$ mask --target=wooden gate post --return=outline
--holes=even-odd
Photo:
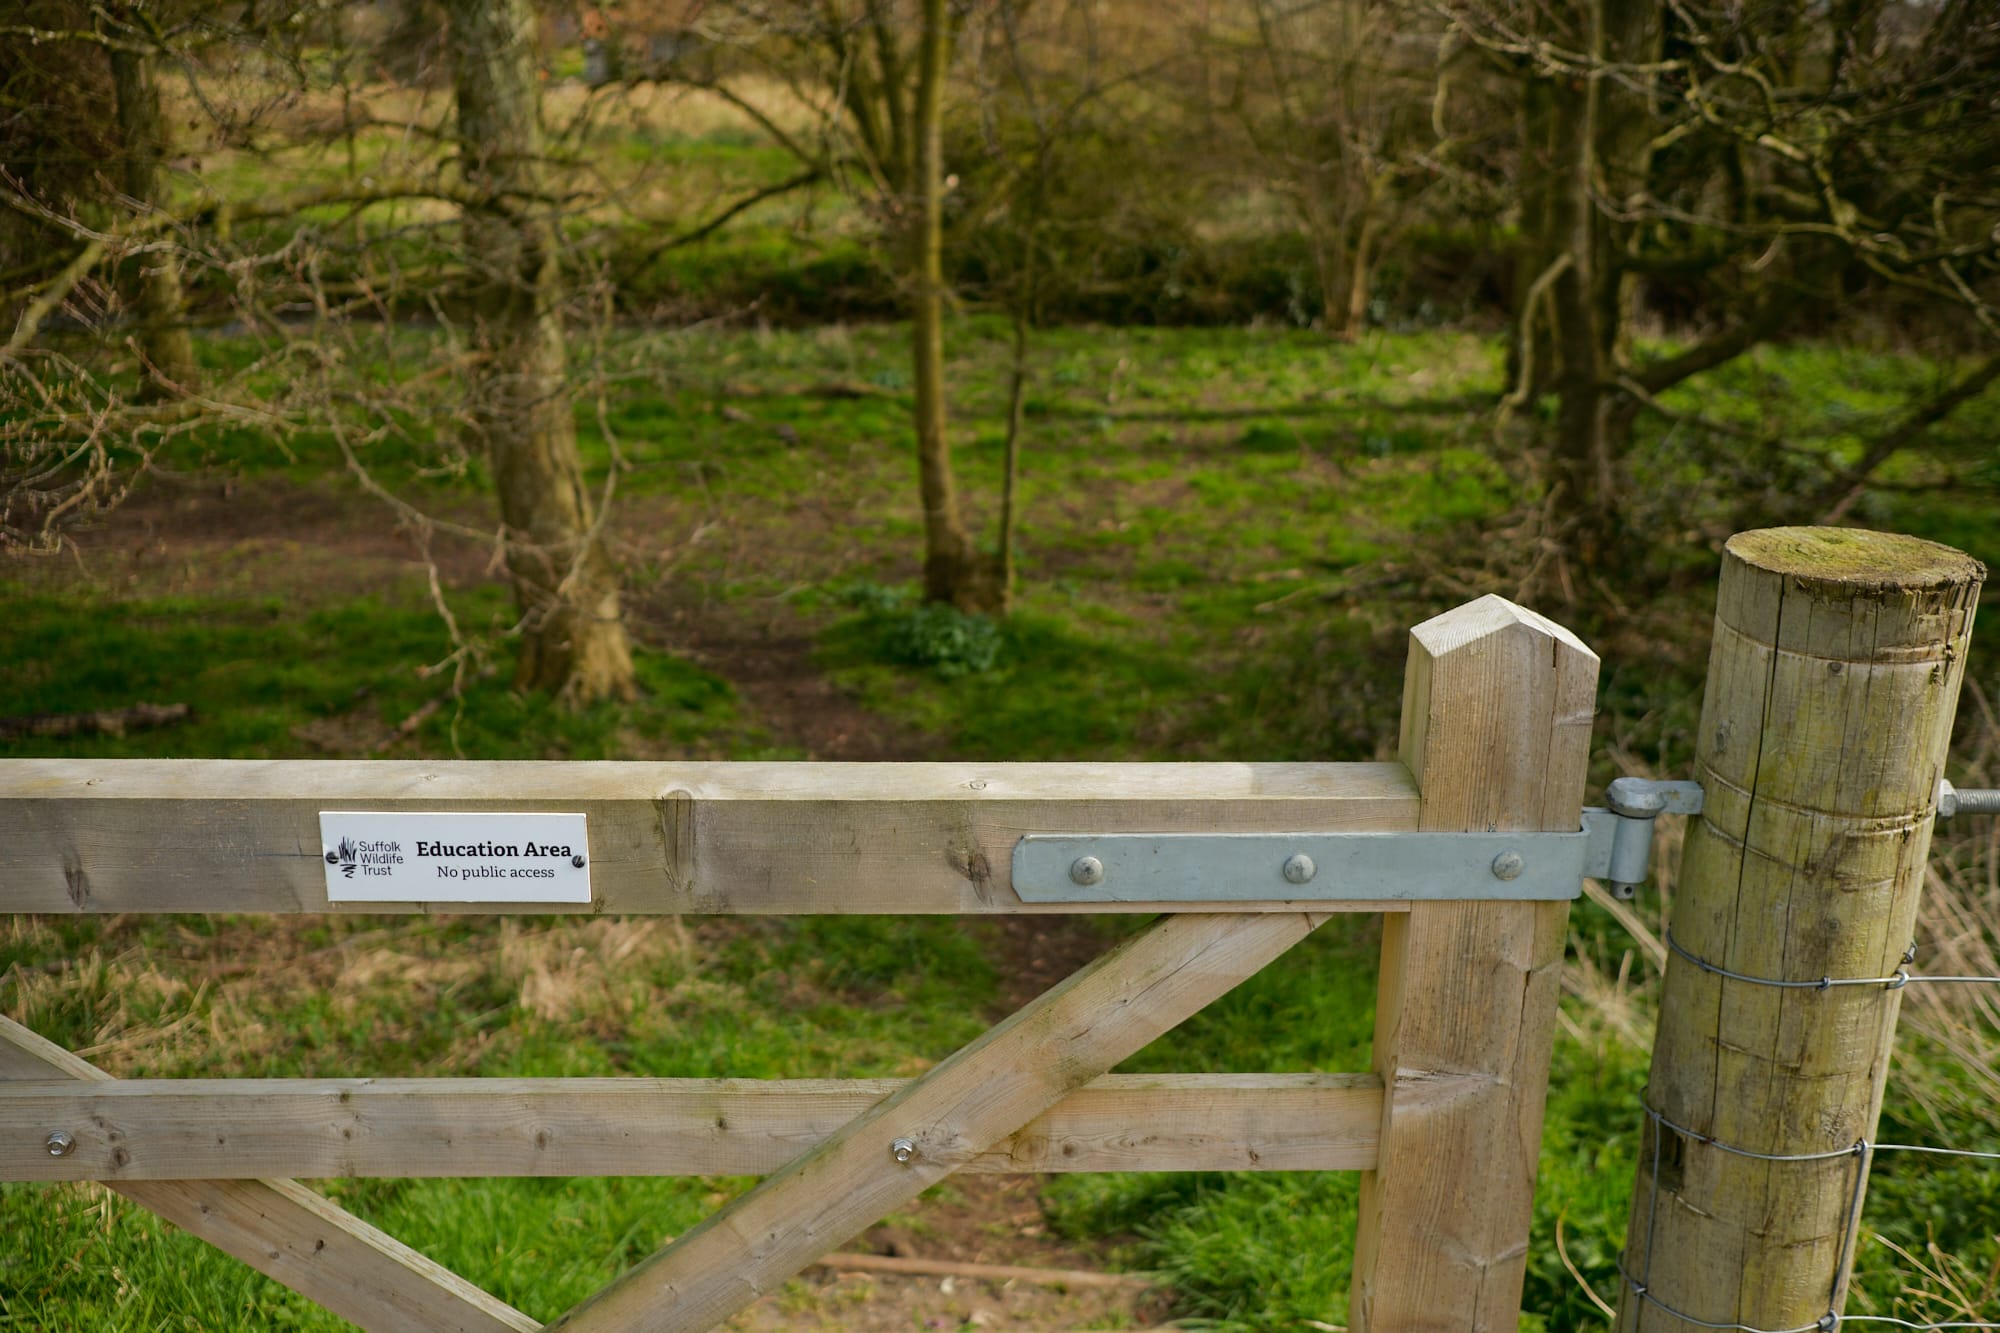
[[[1513,1332],[1518,1322],[1565,934],[1568,902],[1415,902],[1407,914],[1385,914],[1373,1063],[1385,1090],[1378,1170],[1363,1175],[1349,1324],[1359,1333]],[[1441,831],[1578,829],[1593,715],[1598,658],[1567,630],[1500,598],[1488,596],[1414,628],[1405,679],[1400,751],[1420,790],[1420,828]]]
[[[1690,830],[1670,924],[1668,961],[1628,1238],[1617,1328],[1623,1333],[1688,1333],[1705,1325],[1780,1330],[1809,1329],[1843,1308],[1868,1162],[1856,1146],[1875,1132],[1901,991],[1884,984],[1817,987],[1822,978],[1891,978],[1903,964],[1912,933],[1982,567],[1962,552],[1913,538],[1845,529],[1787,528],[1737,534],[1726,547],[1696,760],[1706,811]]]

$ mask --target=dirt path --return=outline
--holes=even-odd
[[[679,589],[630,599],[629,615],[636,635],[646,642],[660,645],[727,679],[777,744],[802,751],[806,759],[829,761],[913,761],[949,758],[947,746],[939,739],[864,709],[818,670],[813,660],[813,641],[786,609],[774,604],[706,602],[687,589]]]

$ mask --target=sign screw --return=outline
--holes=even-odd
[[[580,869],[584,867],[586,863],[586,859],[582,854],[572,856],[571,860],[573,867]]]
[[[1492,875],[1501,880],[1508,881],[1516,879],[1525,871],[1525,861],[1518,852],[1509,850],[1498,854],[1491,864]]]
[[[75,1141],[70,1132],[59,1130],[48,1135],[46,1145],[49,1155],[53,1157],[63,1157],[68,1155],[75,1149]]]
[[[1086,856],[1074,860],[1069,872],[1071,880],[1081,886],[1092,886],[1102,883],[1105,878],[1105,870],[1101,861],[1096,857]]]
[[[1311,857],[1303,853],[1295,853],[1284,862],[1282,869],[1283,877],[1289,882],[1296,885],[1302,885],[1312,880],[1317,872],[1317,867]]]
[[[915,1143],[907,1138],[897,1138],[892,1142],[890,1150],[892,1156],[897,1163],[906,1165],[912,1162],[917,1155]]]
[[[326,851],[324,858],[327,864],[334,865],[338,863],[339,858],[337,852],[333,851]]]

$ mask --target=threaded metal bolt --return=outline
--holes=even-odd
[[[913,1161],[917,1154],[916,1145],[910,1140],[906,1138],[898,1138],[892,1142],[890,1150],[892,1156],[897,1163],[907,1165]]]
[[[75,1149],[75,1139],[69,1132],[59,1130],[49,1134],[46,1140],[47,1151],[51,1157],[63,1157],[68,1155]]]

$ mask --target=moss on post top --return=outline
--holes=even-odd
[[[1789,579],[1804,589],[1851,592],[1858,588],[1912,591],[1945,589],[1983,581],[1986,570],[1980,561],[1954,548],[1911,536],[1860,529],[1827,527],[1784,527],[1749,531],[1732,536],[1725,546],[1727,554],[1752,567]]]

